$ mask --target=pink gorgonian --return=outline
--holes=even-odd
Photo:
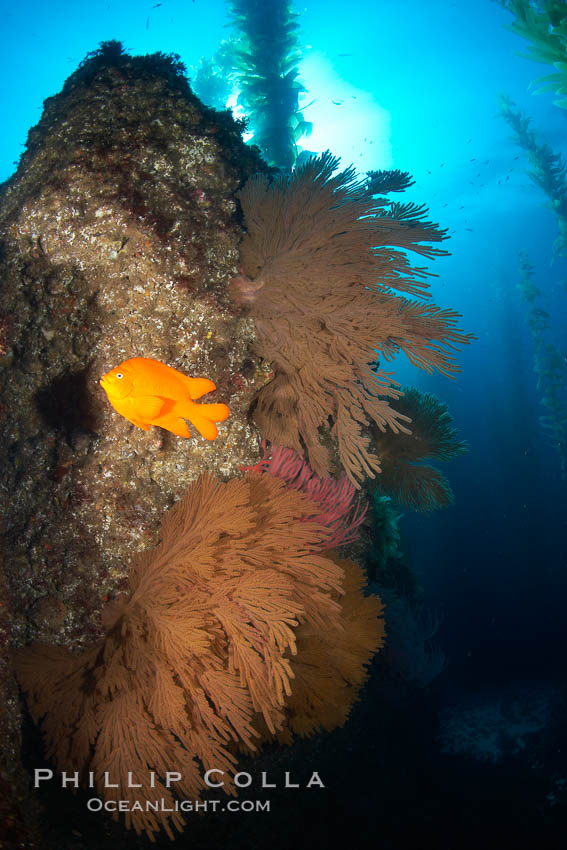
[[[321,508],[321,513],[309,520],[327,527],[332,532],[323,549],[327,550],[351,543],[357,539],[359,528],[365,518],[368,506],[360,502],[354,503],[357,490],[343,471],[338,479],[318,476],[307,462],[295,450],[272,444],[270,453],[264,439],[262,443],[263,457],[255,466],[246,468],[258,472],[265,472],[286,482],[288,486],[303,493]]]

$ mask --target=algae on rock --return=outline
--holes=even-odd
[[[47,99],[40,123],[32,129],[17,172],[0,191],[0,352],[0,440],[6,577],[13,607],[13,632],[17,643],[36,637],[78,648],[97,635],[103,597],[119,589],[131,554],[155,543],[163,512],[204,469],[227,480],[258,455],[258,438],[246,416],[251,399],[266,373],[251,352],[252,321],[236,313],[225,296],[227,280],[236,273],[241,232],[233,194],[251,172],[266,169],[256,153],[241,141],[239,124],[228,114],[206,109],[191,92],[176,56],[129,57],[112,41],[86,59],[57,96]],[[133,356],[154,357],[189,375],[209,377],[218,388],[204,400],[229,403],[231,414],[211,444],[198,435],[184,440],[155,427],[144,433],[114,412],[97,380],[107,371]]]

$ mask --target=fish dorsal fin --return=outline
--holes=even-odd
[[[145,422],[149,422],[158,417],[163,410],[166,404],[166,399],[156,396],[138,396],[133,401],[133,406],[138,417]]]
[[[213,381],[205,378],[194,378],[184,375],[182,376],[189,391],[190,398],[193,400],[199,399],[204,395],[216,389],[216,386]]]

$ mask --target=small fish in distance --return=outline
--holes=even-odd
[[[223,421],[230,415],[227,404],[196,404],[195,400],[216,389],[215,383],[205,378],[192,378],[163,363],[150,358],[136,357],[123,362],[101,377],[100,383],[107,395],[110,403],[116,411],[137,427],[147,430],[154,424],[179,436],[189,438],[191,434],[185,420],[189,420],[204,438],[212,441],[219,435],[215,422]]]

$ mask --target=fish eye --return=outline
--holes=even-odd
[[[115,374],[117,379],[122,379],[123,377],[123,373],[119,373],[121,372]]]

